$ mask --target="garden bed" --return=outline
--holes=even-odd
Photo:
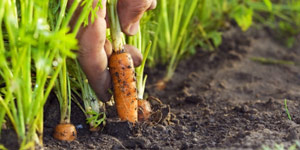
[[[199,49],[195,55],[180,63],[174,76],[163,91],[156,90],[154,85],[163,75],[164,67],[157,67],[147,71],[149,78],[146,91],[149,95],[157,97],[165,104],[170,105],[171,111],[179,121],[172,121],[167,124],[150,125],[144,124],[133,127],[127,122],[114,121],[115,114],[107,114],[109,118],[104,129],[96,133],[89,132],[85,120],[84,114],[74,104],[70,121],[77,127],[78,139],[72,142],[64,142],[55,140],[52,136],[54,128],[59,121],[59,103],[52,97],[45,106],[44,143],[45,150],[60,149],[173,149],[259,149],[264,145],[272,146],[276,143],[282,143],[286,146],[294,144],[294,140],[299,140],[300,134],[300,102],[300,66],[300,45],[288,49],[281,45],[279,41],[273,39],[271,34],[265,31],[252,29],[244,33],[238,29],[234,28],[225,32],[223,36],[223,43],[217,52],[205,52]],[[295,65],[290,65],[272,62],[267,64],[250,59],[260,57],[293,61]],[[11,135],[9,139],[3,138],[1,142],[9,148],[10,140],[15,140]],[[292,120],[288,119],[283,99],[287,99],[287,104]],[[107,111],[112,112],[109,107]],[[4,130],[3,134],[9,132]]]

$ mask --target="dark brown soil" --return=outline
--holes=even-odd
[[[89,132],[83,114],[74,104],[72,112],[72,122],[78,129],[78,139],[72,142],[63,142],[52,139],[53,129],[59,120],[59,108],[55,98],[49,101],[45,110],[45,125],[44,146],[46,150],[61,149],[261,149],[262,145],[274,146],[275,143],[282,143],[287,147],[300,139],[300,44],[290,49],[286,48],[273,39],[268,33],[262,30],[252,29],[245,33],[237,29],[232,29],[225,32],[222,46],[215,52],[205,52],[199,49],[196,55],[180,63],[173,78],[168,84],[165,90],[161,91],[156,90],[154,84],[163,76],[163,67],[148,70],[149,79],[147,89],[148,94],[159,98],[164,103],[170,105],[172,113],[176,115],[176,119],[172,122],[155,125],[140,124],[134,127],[130,123],[114,121],[115,114],[108,114],[109,119],[105,128],[101,131],[94,133]],[[254,57],[261,57],[293,61],[296,65],[288,65],[272,63],[264,64],[250,59]],[[289,120],[284,106],[284,99],[287,99],[287,106],[293,120]],[[1,140],[1,143],[7,144],[7,141]]]

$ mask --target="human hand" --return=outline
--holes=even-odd
[[[110,43],[106,38],[106,30],[107,26],[106,17],[106,0],[102,0],[102,4],[103,8],[99,9],[97,13],[97,17],[93,23],[94,24],[89,23],[86,27],[81,27],[77,35],[79,42],[80,49],[78,55],[78,59],[81,66],[88,79],[90,85],[95,92],[98,98],[102,101],[107,101],[111,98],[111,94],[107,91],[112,87],[110,74],[107,69],[108,63],[108,59],[112,53],[112,47]],[[119,0],[117,6],[121,27],[123,32],[128,35],[133,35],[137,33],[139,26],[139,21],[145,11],[156,8],[156,0]],[[139,50],[134,47],[129,45],[125,45],[124,48],[125,51],[131,54],[135,66],[139,66],[142,60],[142,56]],[[71,28],[73,24],[74,25],[81,11],[80,7],[75,13],[71,21]],[[94,7],[98,2],[98,0],[94,0],[93,5]],[[70,5],[73,1],[72,0],[68,2]]]

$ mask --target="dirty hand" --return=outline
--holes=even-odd
[[[80,48],[78,58],[80,64],[87,77],[90,84],[97,96],[101,101],[107,101],[111,98],[111,94],[107,91],[112,87],[111,78],[108,70],[107,69],[108,63],[108,59],[112,52],[112,48],[110,42],[106,38],[106,30],[107,26],[106,17],[106,0],[102,0],[103,8],[97,12],[98,17],[97,17],[92,25],[91,23],[85,27],[81,27],[77,36],[79,43]],[[139,26],[139,21],[145,11],[156,8],[156,0],[119,0],[117,6],[121,27],[123,32],[128,35],[133,35],[137,33]],[[127,52],[131,54],[135,66],[139,66],[142,60],[142,56],[139,50],[135,47],[128,45],[123,46]],[[81,10],[79,8],[75,13],[71,21],[71,27],[74,23],[79,15]],[[94,0],[93,6],[96,6],[98,0]],[[69,1],[69,5],[71,4],[73,0]]]

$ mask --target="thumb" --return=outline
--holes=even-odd
[[[118,3],[118,13],[121,25],[122,30],[125,34],[129,35],[133,35],[137,33],[139,25],[139,21],[141,18],[144,12],[150,9],[154,9],[156,6],[156,0],[119,0]]]

